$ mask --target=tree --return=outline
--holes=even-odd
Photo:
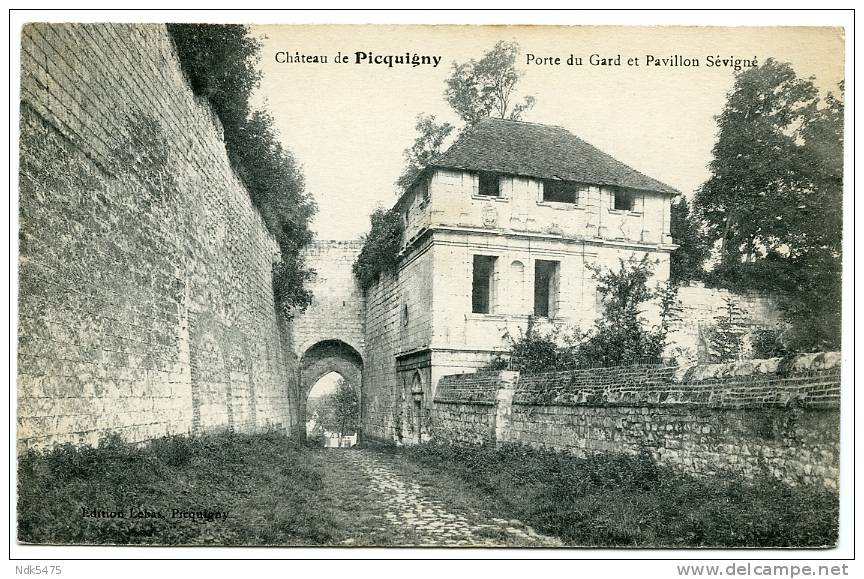
[[[842,84],[840,98],[830,93],[822,104],[812,79],[799,79],[790,65],[769,59],[761,66],[739,73],[722,114],[717,117],[719,131],[710,166],[711,176],[694,195],[694,207],[706,222],[708,240],[719,244],[719,264],[706,276],[709,282],[737,291],[754,289],[771,294],[793,327],[786,335],[795,342],[790,346],[797,350],[832,349],[840,346],[840,291],[842,224],[842,153],[843,119]]]
[[[709,235],[721,242],[721,261],[725,263],[753,260],[766,251],[777,248],[787,241],[791,226],[800,222],[801,204],[806,205],[808,189],[800,171],[801,161],[799,143],[801,128],[813,111],[817,92],[811,81],[799,79],[790,65],[769,59],[760,67],[752,68],[738,74],[724,110],[716,119],[719,127],[718,139],[713,149],[713,159],[710,164],[711,176],[697,191],[694,199],[699,210],[709,224]]]
[[[726,298],[723,313],[714,319],[718,322],[708,332],[707,339],[709,350],[708,354],[710,362],[715,363],[737,361],[741,359],[744,351],[744,337],[749,330],[744,320],[743,312],[734,299]]]
[[[515,42],[500,41],[478,61],[472,59],[462,64],[453,62],[451,75],[446,82],[445,98],[456,113],[466,124],[466,129],[479,121],[492,115],[518,121],[524,112],[530,109],[535,103],[534,96],[527,96],[521,102],[514,104],[514,92],[522,73],[515,67],[515,60],[519,52],[519,45]],[[446,122],[438,122],[435,116],[421,113],[417,117],[415,142],[404,150],[405,168],[396,183],[398,190],[402,192],[411,185],[418,174],[425,167],[439,154],[444,143],[456,127]]]
[[[416,128],[417,136],[412,146],[404,150],[403,155],[406,166],[396,183],[399,190],[403,191],[411,185],[422,169],[426,167],[435,156],[439,154],[442,146],[447,137],[451,134],[455,127],[447,122],[437,122],[434,115],[421,113],[417,117]]]
[[[670,255],[670,281],[676,285],[702,279],[704,275],[704,263],[709,255],[710,249],[707,243],[698,218],[691,212],[689,203],[686,198],[682,197],[671,205],[671,234],[675,243],[680,246]]]
[[[619,259],[619,268],[604,270],[592,267],[593,278],[597,280],[597,290],[601,293],[604,310],[585,340],[580,346],[580,359],[605,366],[640,362],[644,360],[659,361],[665,347],[669,321],[675,305],[675,287],[650,289],[647,284],[654,268],[646,254],[641,260],[632,257],[628,260]],[[648,323],[642,315],[648,302],[655,299],[659,301],[659,323],[648,329]]]
[[[334,392],[321,398],[317,407],[318,418],[317,423],[325,430],[338,433],[340,437],[356,432],[359,427],[359,399],[353,387],[344,380],[340,379]]]
[[[522,73],[515,67],[515,60],[521,49],[516,42],[500,41],[478,61],[472,59],[463,64],[453,63],[451,75],[446,82],[445,98],[452,108],[469,127],[484,118],[494,115],[502,119],[519,120],[524,112],[534,106],[535,99],[531,96],[526,97],[522,102],[514,103],[515,96],[514,92]]]

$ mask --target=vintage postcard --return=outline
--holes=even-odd
[[[329,25],[78,22],[28,22],[12,33],[20,44],[17,197],[16,539],[18,545],[713,549],[833,549],[839,541],[840,454],[841,358],[843,243],[845,40],[843,27]]]

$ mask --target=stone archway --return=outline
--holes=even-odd
[[[310,391],[319,379],[332,372],[338,373],[347,382],[356,389],[360,403],[360,413],[362,419],[363,409],[362,378],[363,362],[362,357],[356,349],[341,340],[330,339],[318,342],[307,349],[303,354],[300,361],[300,382],[298,422],[298,429],[297,433],[301,438],[305,438],[306,410],[306,401]],[[358,443],[362,438],[362,432],[358,432]]]

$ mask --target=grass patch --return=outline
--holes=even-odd
[[[157,439],[139,447],[111,437],[102,441],[98,448],[63,446],[48,451],[27,453],[18,460],[18,538],[21,542],[46,544],[291,545],[333,545],[349,535],[350,516],[347,520],[325,488],[321,451],[301,446],[279,433],[248,435],[226,433],[193,437],[174,436]],[[175,509],[183,512],[228,513],[226,518],[181,518],[173,515]],[[95,511],[124,513],[122,518],[84,516]],[[133,513],[162,514],[158,517],[133,517]]]
[[[518,519],[542,533],[561,538],[567,545],[601,547],[753,547],[823,547],[837,544],[839,499],[835,493],[816,487],[792,487],[767,476],[748,481],[728,472],[709,479],[692,477],[658,465],[647,455],[633,456],[610,454],[581,459],[562,452],[537,450],[512,444],[498,449],[427,444],[393,451],[403,454],[414,466],[415,474],[434,470],[436,479],[449,475],[456,483],[439,486],[449,504],[477,508],[478,499],[483,502],[483,510],[495,517]]]

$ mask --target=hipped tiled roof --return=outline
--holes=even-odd
[[[539,178],[570,180],[586,184],[616,186],[678,195],[679,191],[624,164],[560,127],[492,118],[488,118],[478,123],[466,132],[445,152],[431,162],[430,166],[476,171],[486,171]]]

